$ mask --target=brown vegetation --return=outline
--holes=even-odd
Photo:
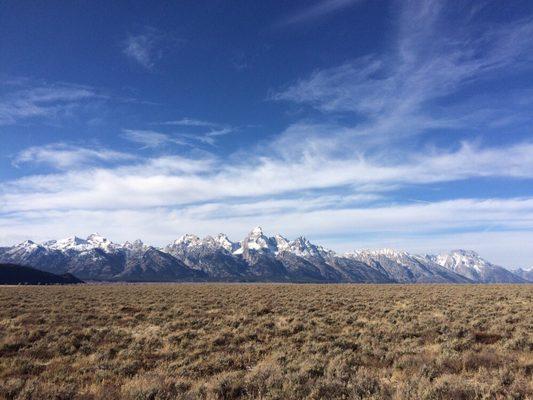
[[[13,399],[175,399],[364,399],[436,399],[533,398],[533,285],[465,286],[437,285],[316,285],[177,284],[173,285],[129,285],[50,287],[0,287],[0,398]]]

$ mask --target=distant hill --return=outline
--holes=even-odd
[[[46,284],[73,284],[84,283],[72,274],[67,273],[60,275],[42,271],[34,268],[13,264],[0,264],[0,284],[5,285],[27,284],[31,285]]]

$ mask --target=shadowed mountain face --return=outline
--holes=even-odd
[[[520,283],[527,280],[501,267],[496,266],[480,258],[476,253],[469,251],[454,251],[449,254],[421,256],[391,249],[373,250],[362,250],[344,254],[340,254],[311,243],[303,236],[291,241],[279,235],[268,238],[259,227],[253,229],[241,242],[233,242],[224,234],[202,239],[194,235],[185,235],[163,248],[150,247],[139,240],[132,243],[116,244],[97,234],[90,235],[87,239],[71,238],[50,241],[40,244],[28,241],[15,246],[0,248],[0,261],[32,266],[53,273],[71,273],[85,280],[117,281],[163,281],[306,282],[329,283],[341,282],[368,283],[475,283],[507,282]]]
[[[31,285],[50,284],[71,284],[84,283],[71,274],[58,275],[38,270],[34,268],[12,264],[0,264],[0,284],[5,285],[10,285],[27,284]]]

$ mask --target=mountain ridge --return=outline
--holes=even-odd
[[[37,243],[27,240],[15,246],[0,248],[0,261],[29,266],[53,273],[70,273],[86,280],[111,281],[231,281],[345,283],[343,282],[365,283],[528,283],[527,275],[520,276],[500,266],[490,263],[471,250],[457,250],[437,255],[418,255],[395,249],[363,249],[341,254],[312,243],[303,236],[290,240],[280,235],[267,236],[260,227],[256,227],[241,241],[233,242],[223,233],[202,238],[192,234],[185,234],[164,247],[147,246],[139,239],[121,244],[115,243],[96,233],[90,235],[85,239],[74,236],[68,238]]]
[[[83,282],[71,274],[67,273],[59,275],[39,270],[31,267],[19,265],[3,263],[0,263],[0,285],[41,285],[58,284],[62,285],[69,284],[79,284]]]

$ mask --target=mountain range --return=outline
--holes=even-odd
[[[202,239],[189,233],[162,248],[147,245],[139,240],[117,244],[98,234],[93,234],[84,239],[75,237],[38,243],[29,240],[11,247],[0,247],[0,262],[29,266],[55,274],[69,273],[83,280],[104,281],[153,282],[207,281],[240,282],[391,283],[522,283],[533,281],[527,270],[518,274],[484,260],[475,251],[457,250],[437,255],[416,255],[392,249],[360,250],[343,254],[339,254],[310,242],[305,237],[289,240],[279,235],[272,237],[266,236],[261,228],[257,226],[241,242],[233,242],[226,235],[208,236]]]

